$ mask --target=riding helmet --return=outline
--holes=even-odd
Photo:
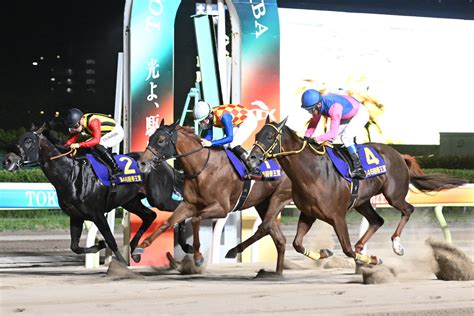
[[[314,89],[307,89],[303,94],[301,100],[301,107],[304,109],[309,109],[313,107],[322,100],[322,98],[321,93]]]
[[[80,121],[84,114],[83,113],[83,112],[76,108],[72,108],[68,110],[64,120],[67,127],[70,128],[74,127]]]
[[[207,118],[211,112],[211,108],[209,104],[208,103],[203,101],[199,101],[196,105],[193,112],[194,120],[197,122],[199,122]]]

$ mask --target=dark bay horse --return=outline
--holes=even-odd
[[[104,214],[119,206],[123,206],[128,211],[140,217],[142,224],[130,243],[131,252],[134,250],[140,238],[156,218],[156,213],[144,206],[141,201],[145,196],[142,183],[134,183],[117,185],[117,192],[112,198],[108,199],[109,189],[98,180],[89,163],[84,160],[78,160],[65,156],[54,160],[50,158],[61,154],[45,126],[38,129],[27,132],[17,142],[15,152],[8,153],[3,163],[7,170],[14,171],[26,162],[37,162],[48,179],[52,183],[56,190],[60,207],[70,218],[71,250],[77,254],[92,253],[99,251],[107,246],[112,250],[119,261],[127,263],[119,250],[115,239],[109,227]],[[149,191],[147,197],[150,204],[162,210],[173,211],[179,203],[171,199],[172,181],[179,181],[180,176],[175,174],[176,171],[167,164],[157,167],[145,178],[145,184],[153,186],[154,190]],[[93,221],[106,241],[101,241],[96,245],[85,248],[79,246],[79,242],[85,220]]]
[[[298,223],[296,236],[293,244],[296,250],[301,253],[307,253],[315,260],[319,259],[319,255],[303,247],[303,238],[317,218],[333,226],[344,253],[360,262],[368,264],[377,264],[381,262],[376,256],[367,256],[361,254],[363,247],[374,233],[383,225],[384,221],[376,212],[369,201],[372,196],[382,193],[390,205],[399,210],[402,214],[400,222],[391,238],[394,252],[399,255],[404,255],[404,249],[400,242],[400,234],[415,208],[405,200],[410,183],[419,190],[424,192],[441,190],[456,187],[466,183],[466,180],[442,175],[427,175],[423,173],[414,159],[408,156],[403,156],[388,145],[373,143],[368,144],[379,153],[386,162],[386,173],[374,177],[361,180],[357,198],[353,207],[369,221],[369,228],[352,249],[345,217],[350,205],[351,190],[349,181],[345,180],[333,166],[332,162],[325,150],[325,146],[301,138],[292,130],[285,125],[286,119],[282,123],[270,122],[267,116],[267,122],[257,134],[255,143],[248,157],[248,161],[251,166],[257,166],[264,160],[270,158],[277,158],[280,164],[292,181],[293,199],[295,204],[301,211]]]
[[[217,218],[224,218],[236,205],[244,185],[230,163],[224,149],[204,148],[201,144],[200,137],[195,134],[192,128],[178,126],[176,123],[168,126],[163,123],[150,138],[148,147],[139,161],[142,172],[146,172],[151,164],[161,164],[165,159],[176,158],[180,160],[185,176],[184,191],[184,201],[177,207],[172,216],[147,238],[137,246],[136,252],[140,252],[141,247],[146,248],[161,234],[175,224],[183,221],[188,218],[192,218],[194,258],[198,265],[202,263],[203,257],[199,250],[200,245],[198,232],[200,221],[204,219]],[[262,223],[254,235],[242,243],[229,250],[226,257],[231,259],[254,242],[268,234],[272,237],[278,252],[276,274],[282,274],[286,240],[279,227],[276,218],[282,208],[291,201],[291,183],[288,177],[283,173],[282,177],[273,181],[256,181],[241,209],[245,209],[254,206],[262,219]]]

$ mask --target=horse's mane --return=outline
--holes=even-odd
[[[297,132],[286,125],[283,126],[284,129],[287,129],[288,132],[292,135],[293,135],[298,138],[303,140],[302,137],[298,136]]]
[[[196,134],[194,128],[186,126],[177,126],[176,130],[181,132],[194,139],[199,142],[200,142],[200,136]]]
[[[311,147],[312,145],[313,149],[315,149],[319,150],[325,146],[324,143],[322,144],[317,143],[314,141],[309,140],[309,138],[301,137],[300,137],[296,131],[285,125],[284,124],[283,129],[286,129],[289,134],[293,137],[298,139],[302,141],[302,142],[306,140]]]

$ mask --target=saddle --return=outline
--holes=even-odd
[[[368,145],[361,145],[357,144],[356,147],[359,154],[360,159],[362,168],[366,171],[366,178],[370,178],[386,173],[386,167],[385,162],[378,152],[373,148]],[[351,160],[347,151],[340,146],[332,147],[325,147],[331,160],[336,169],[347,181],[352,182],[353,180],[349,174],[350,168],[353,168]]]
[[[118,176],[115,183],[116,184],[142,183],[142,177],[136,161],[131,155],[114,155],[114,158],[119,167],[123,170],[123,173]],[[91,166],[95,174],[101,183],[106,186],[111,186],[108,167],[98,158],[91,154],[86,154],[84,158],[79,156],[77,159],[87,159]]]
[[[269,181],[274,180],[280,178],[282,174],[280,166],[276,162],[276,161],[272,159],[264,162],[257,167],[261,172],[263,176],[263,181]],[[229,160],[242,181],[245,180],[249,170],[247,168],[244,162],[242,162],[230,149],[225,149],[225,151]]]

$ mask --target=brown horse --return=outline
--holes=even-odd
[[[238,201],[244,185],[230,163],[224,150],[213,148],[204,148],[201,144],[201,138],[194,133],[192,128],[178,126],[176,123],[168,126],[162,124],[150,138],[148,147],[139,162],[142,172],[146,172],[150,162],[159,163],[167,159],[174,158],[179,159],[184,171],[185,179],[183,192],[184,200],[176,209],[171,217],[137,247],[137,253],[147,247],[161,234],[175,224],[183,221],[188,218],[192,218],[194,259],[197,264],[202,263],[203,257],[199,250],[200,246],[199,237],[199,225],[201,220],[213,218],[223,218],[234,209]],[[276,270],[276,274],[282,274],[286,240],[276,220],[281,209],[291,201],[291,182],[286,174],[282,173],[282,177],[272,181],[259,181],[255,182],[245,202],[240,209],[255,207],[262,221],[256,233],[244,242],[229,250],[225,257],[233,258],[254,242],[270,233],[278,253]]]
[[[269,158],[277,158],[284,171],[292,181],[293,199],[295,204],[301,211],[297,228],[297,233],[293,245],[297,251],[315,259],[319,259],[319,254],[304,248],[302,244],[304,236],[309,230],[316,219],[322,220],[333,226],[344,253],[360,262],[370,264],[377,264],[382,262],[375,256],[366,256],[361,254],[363,247],[375,232],[383,225],[384,221],[376,212],[369,201],[372,196],[382,193],[390,205],[399,210],[402,214],[400,222],[391,238],[394,252],[401,256],[405,253],[400,241],[400,234],[415,208],[405,200],[410,183],[416,188],[424,192],[429,191],[438,191],[459,186],[467,182],[465,180],[444,175],[425,175],[414,160],[404,157],[392,148],[384,144],[370,143],[369,145],[379,153],[386,163],[386,173],[374,177],[361,180],[358,194],[353,207],[369,221],[369,228],[352,249],[345,217],[350,206],[351,184],[343,178],[333,166],[332,162],[325,150],[325,145],[319,145],[307,139],[302,139],[292,130],[285,125],[286,119],[282,123],[270,122],[267,116],[267,122],[257,134],[255,143],[248,157],[248,162],[252,167]]]

